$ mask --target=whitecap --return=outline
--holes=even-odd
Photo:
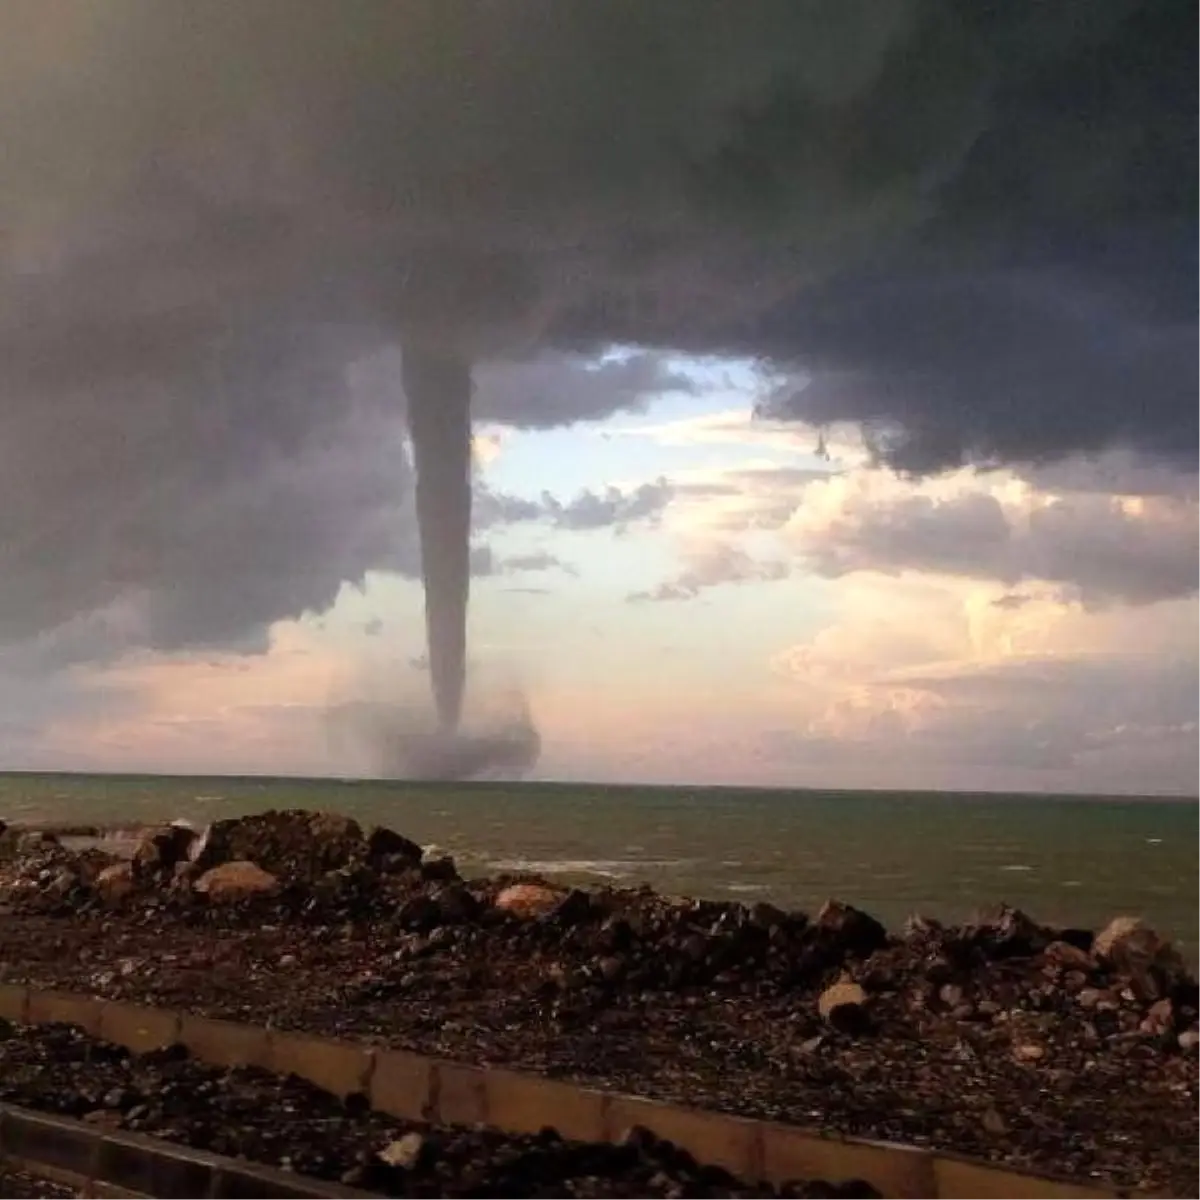
[[[602,878],[619,879],[627,878],[641,870],[673,868],[682,864],[683,860],[637,860],[537,859],[519,857],[491,860],[489,864],[493,871],[504,873],[529,873],[541,875],[558,875],[577,874],[598,876]]]
[[[1008,872],[1031,872],[1035,870],[1033,866],[1025,864],[1010,864],[1000,868],[1001,871]]]

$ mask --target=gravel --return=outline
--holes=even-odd
[[[879,1194],[864,1184],[796,1184],[777,1189],[740,1183],[721,1168],[699,1164],[686,1152],[635,1127],[617,1145],[565,1141],[550,1129],[533,1136],[507,1135],[493,1129],[453,1127],[401,1121],[371,1111],[362,1095],[342,1100],[295,1076],[281,1077],[253,1068],[222,1070],[192,1060],[179,1045],[138,1056],[65,1025],[5,1026],[0,1032],[0,1100],[80,1119],[104,1129],[126,1129],[322,1179],[337,1180],[387,1196],[604,1197],[867,1197]]]
[[[24,851],[0,885],[0,977],[332,1035],[358,1036],[443,1057],[508,1066],[666,1100],[943,1149],[1104,1186],[1191,1194],[1197,1177],[1197,984],[1163,940],[1127,921],[1120,938],[1045,926],[1005,908],[962,928],[917,920],[897,934],[855,909],[833,903],[811,917],[768,907],[668,899],[646,890],[554,893],[531,919],[497,907],[514,878],[463,881],[448,860],[427,861],[400,835],[362,832],[341,817],[284,812],[223,824],[203,842],[204,866],[235,855],[271,871],[279,886],[238,903],[220,903],[194,889],[197,863],[171,859],[178,836],[162,835],[147,849],[131,894],[104,903],[91,882],[107,862],[47,846]]]

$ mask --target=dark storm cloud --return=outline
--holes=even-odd
[[[1065,24],[1095,15],[1101,22],[1057,50],[1031,56],[992,89],[988,121],[938,193],[934,212],[908,247],[899,248],[882,269],[875,264],[838,280],[763,323],[772,340],[801,346],[799,358],[815,377],[808,386],[778,397],[771,410],[819,422],[849,418],[877,426],[880,454],[901,468],[924,472],[963,462],[1038,462],[1118,444],[1194,469],[1197,443],[1196,175],[1196,12],[1190,4],[1166,0],[1138,5],[1051,6]],[[1006,23],[999,9],[978,7],[975,16]]]
[[[812,379],[785,389],[765,406],[772,417],[794,416],[820,425],[850,419],[866,426],[878,456],[900,469],[922,474],[967,463],[1041,462],[1118,445],[1185,467],[1194,467],[1197,441],[1196,317],[1163,320],[1132,310],[1127,296],[1096,291],[1089,281],[1046,265],[963,270],[902,268],[893,275],[864,275],[842,280],[806,299],[796,310],[794,338],[805,347],[803,362]],[[1156,251],[1163,260],[1187,251],[1175,239]]]
[[[26,639],[117,603],[131,605],[150,645],[257,645],[270,620],[330,604],[340,584],[372,568],[415,569],[395,347],[403,342],[474,364],[476,415],[533,428],[642,406],[650,394],[687,388],[650,349],[740,353],[812,383],[777,396],[775,410],[807,421],[864,420],[889,461],[919,471],[967,460],[1043,460],[1112,444],[1195,466],[1195,12],[1179,0],[1070,0],[963,6],[923,0],[729,3],[614,0],[604,6],[373,0],[199,6],[179,0],[115,0],[70,6],[11,0],[0,6],[0,230],[0,640]],[[584,498],[546,515],[561,528],[591,528],[652,515],[665,500],[656,493]],[[591,367],[582,357],[617,343],[644,350]]]
[[[645,408],[649,401],[668,393],[695,393],[695,381],[669,368],[661,356],[644,352],[597,362],[575,355],[548,353],[531,362],[489,364],[477,373],[473,411],[478,422],[493,421],[520,428],[545,428],[571,421],[600,419],[621,411],[636,411]]]

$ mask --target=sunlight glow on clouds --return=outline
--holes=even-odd
[[[1195,694],[1181,681],[1196,662],[1196,502],[1188,484],[1118,458],[1052,470],[959,470],[914,482],[873,464],[852,428],[818,431],[754,419],[749,407],[705,409],[706,398],[730,383],[712,362],[691,372],[682,360],[669,368],[696,388],[694,417],[664,399],[670,420],[610,421],[554,434],[489,426],[476,435],[477,521],[472,642],[481,701],[515,684],[527,694],[545,743],[540,773],[556,777],[862,786],[968,786],[1047,789],[1188,790],[1194,770]],[[355,774],[370,766],[329,720],[331,707],[371,678],[381,702],[418,709],[425,704],[420,589],[408,578],[378,572],[342,591],[328,612],[275,623],[262,653],[152,653],[136,647],[136,605],[24,650],[23,664],[70,662],[81,639],[107,637],[108,661],[69,669],[78,702],[70,712],[56,691],[61,717],[0,742],[35,765],[61,761],[92,767]],[[491,482],[502,463],[537,465],[543,443],[581,449],[570,491],[509,494]],[[589,455],[599,429],[617,446],[637,444],[645,476],[612,472],[625,459]]]

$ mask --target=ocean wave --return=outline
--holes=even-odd
[[[682,865],[684,860],[565,859],[539,859],[517,857],[513,858],[492,858],[487,861],[494,871],[501,873],[529,873],[541,875],[566,875],[570,874],[589,875],[612,879],[627,879],[643,871],[669,869]]]

